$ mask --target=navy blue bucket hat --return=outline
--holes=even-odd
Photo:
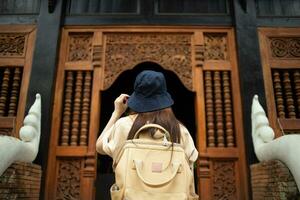
[[[170,95],[167,91],[166,81],[164,75],[160,72],[153,71],[149,70],[145,70],[138,74],[135,81],[134,86],[134,91],[128,100],[128,107],[134,111],[140,113],[145,112],[149,112],[158,110],[166,108],[171,106],[174,102]]]

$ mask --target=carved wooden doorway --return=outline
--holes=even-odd
[[[143,62],[153,62],[176,74],[186,88],[195,93],[195,142],[200,153],[196,168],[197,176],[198,190],[202,199],[248,199],[247,174],[245,159],[239,85],[233,30],[229,28],[221,28],[215,29],[191,27],[109,27],[74,28],[70,27],[64,29],[62,38],[55,92],[50,146],[47,170],[45,199],[94,199],[97,162],[95,144],[99,130],[101,97],[100,92],[110,87],[121,73]]]

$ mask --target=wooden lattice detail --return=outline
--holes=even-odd
[[[205,87],[205,102],[206,116],[207,138],[207,147],[235,147],[235,138],[234,129],[232,100],[231,83],[230,71],[204,71]]]
[[[57,178],[57,183],[56,200],[74,199],[80,199],[80,177],[81,161],[78,159],[73,159],[71,160],[60,160],[59,162]]]
[[[91,60],[92,48],[92,44],[93,34],[91,33],[73,33],[69,35],[69,53],[68,60],[71,61],[82,61]]]
[[[17,108],[18,99],[20,87],[21,81],[21,69],[19,68],[15,68],[14,71],[13,80],[11,90],[10,101],[9,105],[8,116],[16,116]]]
[[[299,28],[262,28],[259,30],[260,36],[260,41],[261,55],[263,66],[264,78],[268,111],[268,116],[270,120],[270,126],[274,129],[276,137],[279,137],[285,134],[293,134],[299,132],[300,128],[299,118],[300,120],[300,91],[299,79],[300,59],[300,41]]]
[[[63,146],[86,146],[88,137],[89,125],[90,107],[90,103],[92,83],[92,71],[67,71],[65,81],[65,94],[63,102],[64,102],[63,107],[62,126],[60,140],[60,145]]]
[[[224,102],[225,118],[225,122],[226,130],[225,128],[226,134],[226,142],[228,147],[233,147],[234,145],[233,126],[233,119],[232,114],[233,116],[232,109],[231,90],[229,71],[224,71],[222,75],[223,80],[223,84]]]
[[[72,116],[72,123],[71,136],[71,140],[70,145],[73,146],[77,146],[78,142],[79,129],[80,123],[80,117],[82,98],[82,92],[83,76],[82,71],[78,71],[76,75],[75,84],[75,89],[74,100]]]
[[[289,118],[296,118],[296,116],[294,102],[292,88],[291,84],[290,75],[288,71],[284,71],[283,74],[283,83],[285,94],[285,98],[287,106],[287,109],[288,113],[287,113]]]
[[[215,128],[214,119],[214,113],[213,98],[212,79],[211,71],[206,71],[205,74],[205,93],[206,105],[205,103],[206,111],[207,130],[208,136],[208,146],[210,147],[214,147],[215,145],[215,133],[214,126]]]
[[[207,60],[226,60],[228,59],[227,46],[227,35],[222,33],[205,33],[204,36],[204,59]]]
[[[0,98],[0,116],[5,116],[6,114],[6,110],[7,102],[8,98],[7,98],[9,91],[8,92],[9,87],[10,71],[9,67],[8,69],[7,67],[4,71],[3,76],[1,87]]]
[[[91,81],[92,76],[90,71],[89,71],[85,73],[84,82],[82,107],[81,116],[81,120],[80,139],[80,145],[83,146],[87,145],[88,130],[89,120],[90,103],[91,93]]]
[[[278,118],[282,118],[295,119],[300,117],[300,111],[299,113],[300,107],[300,74],[299,69],[275,69],[277,70],[272,70],[273,81],[273,85],[274,91]]]
[[[297,106],[297,118],[300,118],[300,70],[295,70],[293,73],[294,82],[295,90],[295,94]]]
[[[220,73],[219,71],[215,71],[213,76],[214,84],[214,92],[215,102],[214,100],[215,106],[215,115],[217,132],[217,146],[219,147],[223,147],[225,146],[224,141],[224,124],[223,120],[224,114],[222,106],[223,98],[222,100],[221,81]]]
[[[228,199],[233,200],[238,199],[237,196],[236,181],[235,177],[236,175],[235,166],[235,162],[233,161],[216,161],[214,162],[213,163],[213,199]]]
[[[62,126],[61,145],[64,146],[68,146],[69,144],[70,129],[71,121],[71,116],[73,100],[72,96],[73,90],[72,91],[73,85],[73,72],[69,71],[68,70],[65,85],[65,89],[64,106]]]
[[[0,116],[12,116],[10,117],[16,116],[17,109],[18,105],[18,101],[20,90],[22,71],[21,67],[8,67],[0,69],[0,84],[1,82],[0,91]]]
[[[275,96],[277,109],[277,114],[279,118],[285,118],[285,109],[283,95],[281,83],[281,80],[279,71],[275,70],[273,72],[273,84]]]

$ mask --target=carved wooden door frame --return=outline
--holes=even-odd
[[[196,167],[198,179],[200,195],[202,199],[221,199],[226,196],[230,199],[248,199],[247,172],[245,156],[241,110],[238,73],[233,28],[177,27],[146,27],[67,27],[63,29],[55,92],[50,147],[48,161],[46,183],[46,199],[63,199],[67,198],[84,199],[93,199],[95,190],[94,185],[96,174],[96,156],[95,145],[99,128],[100,114],[100,98],[99,91],[108,88],[123,71],[131,69],[138,64],[145,61],[156,62],[165,69],[174,71],[187,88],[196,93],[195,102],[197,129],[195,142],[200,154]]]
[[[1,82],[0,89],[0,134],[11,135],[15,137],[19,137],[18,132],[22,125],[24,117],[28,89],[30,77],[33,53],[35,42],[36,30],[34,25],[0,25],[0,76],[1,74],[0,81]]]
[[[300,131],[300,103],[298,103],[300,100],[300,56],[299,52],[300,36],[300,28],[259,28],[259,34],[260,50],[262,61],[263,70],[267,104],[268,106],[268,115],[271,127],[275,130],[276,137],[279,137],[283,135],[282,130],[287,134],[292,134]]]

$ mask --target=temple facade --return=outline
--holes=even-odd
[[[113,101],[121,93],[131,94],[135,77],[141,70],[148,69],[160,71],[165,74],[169,90],[175,102],[173,109],[179,120],[185,124],[190,131],[199,152],[199,157],[195,165],[195,183],[197,191],[202,200],[236,199],[241,200],[253,199],[250,166],[258,162],[254,150],[251,134],[251,105],[253,97],[257,94],[277,137],[287,134],[300,134],[300,1],[294,0],[97,0],[1,0],[0,5],[0,134],[17,137],[25,115],[35,99],[35,94],[39,93],[42,98],[41,117],[41,131],[39,153],[34,163],[41,166],[41,180],[38,198],[47,200],[60,199],[109,199],[109,187],[114,181],[111,158],[97,154],[95,148],[96,140],[108,120],[113,109]]]

